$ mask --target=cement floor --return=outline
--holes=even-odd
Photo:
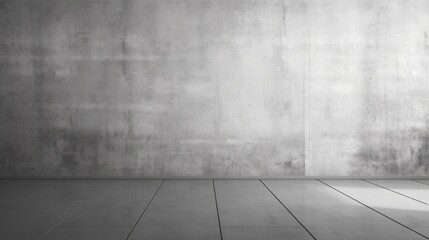
[[[252,180],[8,180],[0,182],[0,239],[11,240],[41,239],[46,240],[123,240],[127,239],[164,240],[254,240],[258,239],[271,240],[305,240],[309,239],[340,240],[349,239],[396,240],[429,239],[429,180]]]

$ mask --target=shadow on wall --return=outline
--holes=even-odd
[[[1,160],[3,165],[0,173],[4,176],[140,176],[189,176],[193,175],[208,176],[257,176],[273,174],[295,176],[304,174],[303,156],[296,151],[302,148],[297,139],[281,140],[263,140],[252,142],[224,142],[200,141],[192,142],[181,140],[174,140],[168,141],[157,139],[153,136],[129,136],[125,133],[112,133],[97,131],[55,128],[40,128],[37,143],[38,147],[30,154],[24,155],[18,151],[19,146],[10,141],[2,151],[3,157],[12,161]]]
[[[94,172],[101,168],[101,164],[99,161],[99,153],[102,142],[105,146],[103,148],[110,149],[114,147],[109,138],[103,139],[103,135],[96,131],[92,132],[86,131],[71,131],[59,129],[52,129],[50,130],[41,130],[39,134],[39,151],[41,152],[41,156],[46,159],[53,159],[51,171],[55,171],[54,174],[63,175],[76,175]]]
[[[412,128],[411,130],[391,131],[384,133],[368,133],[362,134],[361,141],[361,145],[359,151],[354,155],[354,159],[350,163],[351,169],[350,174],[355,175],[378,175],[382,176],[391,175],[427,175],[429,172],[429,134],[428,129],[420,129]]]

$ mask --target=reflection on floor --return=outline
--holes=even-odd
[[[168,180],[8,180],[0,182],[0,239],[85,240],[123,240],[128,239],[167,240],[251,240],[262,239],[266,240],[309,239],[341,240],[348,239],[398,240],[429,239],[429,180],[423,180]]]

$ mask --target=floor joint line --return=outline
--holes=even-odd
[[[46,232],[41,236],[37,239],[40,240],[44,238],[44,237],[57,227],[73,214],[80,209],[83,205],[80,205],[69,213],[62,219]]]
[[[214,179],[212,179],[213,188],[214,192],[215,202],[217,214],[218,221],[220,234],[221,240],[223,240],[223,236],[221,224],[219,211],[217,199],[216,189],[214,181]]]
[[[418,180],[413,179],[411,180],[425,185],[429,185],[428,183],[422,182]]]
[[[343,192],[328,184],[318,179],[316,180],[323,184],[344,195],[357,202],[368,208],[381,215],[402,226],[419,235],[425,238],[425,239],[429,239],[429,238],[422,234],[405,225],[398,221],[392,218],[369,206],[358,200]]]
[[[259,180],[262,184],[276,199],[289,213],[307,232],[313,239],[317,240],[311,232],[301,223],[298,219],[283,203],[268,187],[260,178]]]
[[[162,181],[155,192],[147,205],[140,215],[136,222],[128,234],[126,238],[126,240],[128,240],[130,236],[133,231],[144,214],[155,197],[158,192],[161,188],[161,187],[165,181],[165,179],[162,180]]]
[[[367,182],[374,185],[387,190],[395,193],[408,198],[423,204],[428,205],[429,205],[428,203],[422,201],[406,195],[396,191],[380,185],[372,182],[368,180],[363,179],[363,181]]]

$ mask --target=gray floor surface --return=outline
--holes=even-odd
[[[124,240],[128,239],[167,240],[255,240],[259,239],[270,240],[309,240],[314,239],[335,240],[354,239],[397,240],[429,239],[429,180],[424,180],[9,180],[0,182],[0,239],[35,240],[67,240],[72,239],[87,240]]]

